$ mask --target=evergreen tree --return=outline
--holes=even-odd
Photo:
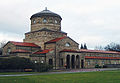
[[[81,45],[81,49],[83,49],[84,48],[82,44]]]
[[[84,49],[87,49],[87,46],[85,42],[84,47]]]

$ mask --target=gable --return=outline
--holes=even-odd
[[[39,47],[39,46],[33,43],[22,42],[18,42],[10,41],[11,43],[17,46],[21,46],[30,47]]]
[[[65,37],[64,39],[58,41],[56,44],[59,48],[66,49],[79,49],[79,44],[69,37]]]
[[[54,43],[58,42],[58,41],[63,39],[67,36],[63,36],[65,37],[56,38],[45,43],[45,44]]]
[[[78,43],[71,38],[69,37],[65,37],[65,38],[57,42],[60,43],[64,43],[69,44],[73,43],[77,45],[80,45]]]

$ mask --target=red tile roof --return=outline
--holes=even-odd
[[[39,51],[32,53],[35,54],[42,54],[49,53],[47,52],[54,50],[52,49],[47,49],[45,50]]]
[[[90,50],[84,49],[80,49],[80,52],[87,52],[100,53],[111,53],[116,54],[120,54],[120,52],[110,51],[98,50]]]
[[[76,52],[81,53],[81,52],[94,53],[101,53],[114,54],[120,54],[120,52],[110,51],[97,50],[89,50],[85,49],[75,50],[67,49],[65,49],[59,52]]]
[[[65,49],[63,50],[59,52],[77,52],[79,51],[69,49]]]
[[[57,38],[49,41],[45,43],[54,43],[65,38],[66,36],[58,38]]]
[[[30,52],[22,49],[18,49],[11,52],[12,53],[28,53]]]
[[[15,45],[19,46],[23,46],[34,47],[39,47],[39,46],[33,43],[20,42],[9,41]]]
[[[120,59],[120,57],[102,57],[90,56],[85,56],[85,59]]]

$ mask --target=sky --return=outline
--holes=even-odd
[[[30,30],[30,17],[34,14],[43,10],[44,10],[46,6],[48,9],[49,10],[58,14],[62,17],[62,31],[67,32],[69,37],[70,37],[80,44],[82,43],[82,44],[86,43],[88,48],[92,49],[96,47],[97,46],[105,46],[110,43],[112,42],[119,43],[120,45],[120,0],[68,0],[70,1],[66,0],[0,0],[0,42],[3,41],[23,41],[24,37],[24,33],[29,32]]]

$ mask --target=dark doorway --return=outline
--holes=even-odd
[[[71,60],[71,64],[73,70],[75,67],[75,55],[72,55]]]
[[[76,57],[76,68],[80,68],[80,58],[78,54]]]
[[[53,60],[51,59],[49,59],[49,65],[53,65]]]
[[[84,68],[84,60],[81,60],[81,68]]]
[[[60,59],[61,65],[62,68],[63,66],[63,59],[64,58]]]
[[[66,60],[66,68],[69,69],[70,69],[70,55],[67,55]]]

